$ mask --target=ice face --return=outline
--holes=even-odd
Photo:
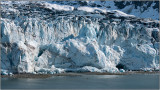
[[[104,12],[100,11],[96,11],[94,7],[89,11],[82,10],[84,8],[75,9],[69,6],[65,9],[62,7],[59,9],[53,9],[55,5],[54,3],[52,7],[46,6],[39,5],[39,3],[24,3],[19,6],[15,4],[16,10],[2,11],[1,26],[1,55],[2,61],[1,69],[4,74],[11,72],[16,73],[51,73],[49,74],[60,73],[70,71],[78,71],[83,72],[87,71],[94,72],[117,72],[120,70],[155,70],[159,69],[159,32],[158,25],[159,27],[159,22],[153,20],[143,19],[139,19],[134,16],[125,14],[120,11],[108,11]],[[4,9],[10,6],[3,6]],[[21,8],[24,4],[27,6]],[[33,13],[28,13],[29,10]],[[10,15],[6,14],[9,13]]]

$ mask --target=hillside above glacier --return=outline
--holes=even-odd
[[[53,1],[49,3],[54,3],[62,5],[70,5],[75,7],[82,6],[97,7],[102,9],[113,10],[119,10],[128,14],[135,15],[136,17],[145,18],[151,18],[157,20],[159,20],[159,1],[154,0],[152,1],[153,0],[147,1],[129,1],[131,0],[125,1],[118,0],[112,1],[113,0],[109,1],[100,0],[97,0],[93,1],[74,1],[70,2],[62,1]]]
[[[62,10],[72,10],[77,8],[78,7],[84,7],[99,8],[105,10],[118,10],[131,15],[135,15],[136,17],[145,18],[150,18],[155,20],[159,20],[159,1],[154,0],[152,1],[153,0],[147,1],[129,1],[131,0],[125,1],[105,1],[101,0],[89,1],[56,1],[52,0],[54,1],[32,1],[33,4],[33,2],[39,4],[37,3],[42,4],[48,8],[52,8]],[[21,5],[23,4],[23,5],[28,3],[30,2],[25,1],[21,2],[17,1],[10,2],[12,1],[7,1],[9,2],[2,2],[2,4],[8,4],[11,8],[11,6],[13,7],[11,10],[15,10],[13,8],[14,8],[16,8],[13,6],[17,4],[17,3]]]
[[[5,2],[1,2],[1,46],[1,69],[2,74],[6,74],[10,72],[15,73],[48,73],[52,74],[66,72],[117,72],[127,70],[159,70],[159,22],[160,21],[146,18],[145,19],[139,18],[133,15],[130,15],[118,10],[109,10],[104,8],[94,7],[87,4],[87,6],[82,5],[79,3],[74,4],[74,2],[52,2],[40,1],[36,2],[30,1],[7,1]]]

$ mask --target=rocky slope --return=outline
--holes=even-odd
[[[1,3],[2,8],[1,13],[1,45],[0,43],[1,51],[1,70],[2,74],[6,74],[10,72],[15,73],[49,73],[51,74],[65,72],[82,72],[86,71],[95,72],[115,72],[124,71],[120,69],[129,70],[158,70],[159,68],[159,21],[151,19],[144,19],[138,18],[132,15],[129,15],[117,10],[112,10],[102,9],[97,7],[83,6],[69,2],[73,4],[72,5],[60,4],[53,2],[11,2],[7,1]]]
[[[113,0],[108,1],[102,0],[96,0],[88,1],[82,0],[84,1],[67,1],[69,2],[63,1],[52,1],[52,3],[63,5],[69,5],[77,7],[79,6],[83,6],[96,7],[109,10],[119,10],[124,12],[128,14],[134,15],[141,18],[151,18],[157,20],[159,20],[159,1],[157,0],[140,1],[136,0],[137,1],[130,0],[124,1],[120,0],[116,0],[112,1]]]

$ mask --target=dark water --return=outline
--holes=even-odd
[[[134,75],[91,75],[73,76],[56,76],[44,79],[36,79],[18,78],[2,78],[1,81],[2,89],[158,89],[159,87],[159,75],[157,74],[147,75],[143,74],[138,74]]]

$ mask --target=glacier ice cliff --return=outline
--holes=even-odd
[[[144,19],[138,18],[132,15],[129,15],[117,10],[108,10],[92,7],[75,7],[67,5],[52,4],[47,2],[10,2],[8,1],[1,4],[2,8],[1,13],[1,45],[0,43],[1,51],[1,73],[4,74],[8,72],[17,73],[50,73],[50,74],[66,72],[119,72],[120,69],[129,70],[159,70],[159,45],[160,41],[159,36],[159,21],[150,19]]]

